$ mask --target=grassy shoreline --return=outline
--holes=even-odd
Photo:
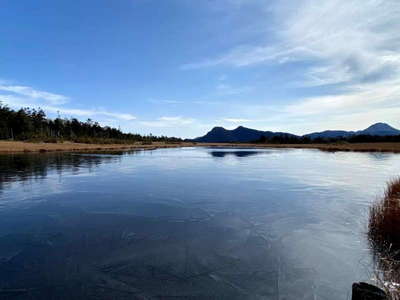
[[[341,144],[337,143],[329,144],[250,144],[242,143],[244,144],[222,143],[208,143],[200,144],[200,142],[197,146],[221,147],[244,148],[271,148],[294,149],[316,149],[324,151],[344,151],[367,152],[383,152],[400,153],[400,143],[345,143]]]
[[[172,143],[154,142],[150,144],[135,143],[133,144],[89,144],[68,142],[60,143],[38,143],[15,141],[0,141],[0,153],[5,154],[11,153],[32,152],[48,152],[63,151],[67,152],[80,151],[125,150],[133,150],[165,148],[188,147],[210,147],[233,148],[251,148],[258,149],[271,148],[294,149],[316,149],[324,151],[345,151],[368,152],[383,152],[400,153],[400,143],[368,143],[324,144],[257,144],[235,143],[192,143],[188,142],[176,143]]]
[[[11,141],[0,141],[0,154],[25,153],[34,153],[57,152],[91,151],[99,151],[122,150],[150,150],[160,148],[171,148],[184,146],[180,143],[174,144],[170,143],[154,142],[150,144],[135,143],[133,144],[89,144],[68,142],[60,143],[45,143],[41,142],[35,143],[31,142]],[[189,143],[186,144],[189,146]]]

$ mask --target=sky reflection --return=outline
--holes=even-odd
[[[95,295],[100,299],[114,297],[123,299],[128,294],[136,294],[153,298],[157,296],[194,296],[239,299],[275,298],[298,299],[298,295],[328,299],[345,299],[353,281],[370,279],[371,259],[365,237],[368,206],[382,190],[386,181],[396,175],[400,165],[400,156],[393,154],[378,155],[367,153],[323,152],[315,150],[270,150],[183,148],[111,155],[75,155],[65,154],[18,157],[2,157],[0,208],[0,270],[1,288],[13,288],[22,285],[35,288],[35,292],[28,292],[30,298],[39,299],[44,296],[58,296],[61,290],[44,285],[50,277],[55,286],[62,286],[77,299],[84,299],[100,285],[102,293]],[[50,259],[33,268],[32,262],[46,254]],[[27,270],[35,271],[43,281],[37,282]]]

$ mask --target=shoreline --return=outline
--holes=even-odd
[[[169,143],[155,142],[151,144],[143,144],[139,143],[131,144],[88,144],[68,142],[60,143],[37,143],[17,141],[0,141],[0,154],[29,153],[65,152],[90,151],[112,151],[123,150],[127,151],[132,150],[153,150],[161,148],[197,147],[233,148],[269,149],[315,149],[323,151],[368,152],[377,152],[400,153],[400,143],[365,143],[343,144],[257,144],[235,143],[193,143],[189,142],[175,143]]]
[[[400,153],[400,143],[386,142],[381,142],[379,143],[348,143],[340,144],[336,143],[328,144],[250,144],[242,143],[244,144],[224,143],[199,143],[195,146],[221,147],[232,148],[243,148],[266,149],[314,149],[324,151],[337,152],[335,151],[352,152],[375,152],[396,153]]]
[[[63,152],[99,151],[118,151],[141,150],[154,150],[160,148],[175,148],[185,146],[182,144],[172,144],[156,142],[149,144],[143,144],[139,143],[131,144],[89,144],[68,142],[60,143],[45,143],[41,142],[37,143],[17,141],[0,141],[0,154],[10,154],[33,153]],[[191,146],[192,144],[186,142],[187,146]]]

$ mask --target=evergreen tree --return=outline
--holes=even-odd
[[[63,119],[59,116],[55,119],[51,119],[47,118],[45,112],[41,109],[22,108],[17,111],[11,109],[0,102],[0,139],[23,140],[55,141],[60,140],[68,140],[77,142],[94,143],[119,143],[146,142],[158,141],[171,142],[178,142],[183,141],[178,138],[161,136],[159,137],[151,135],[145,136],[138,134],[124,133],[119,129],[103,126],[89,118],[86,122],[82,122],[75,118],[67,119]]]

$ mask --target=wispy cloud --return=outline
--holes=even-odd
[[[6,92],[10,92],[17,95],[24,96],[34,99],[41,99],[50,104],[57,105],[66,103],[69,99],[68,97],[58,94],[48,92],[34,89],[34,88],[28,86],[12,85],[8,85],[0,84],[0,91]]]
[[[387,122],[395,126],[400,126],[399,118],[400,112],[399,100],[400,98],[400,80],[392,80],[383,82],[355,84],[349,89],[339,94],[314,96],[295,100],[287,104],[271,106],[257,105],[248,105],[242,104],[235,108],[236,111],[240,111],[242,115],[251,119],[253,123],[257,123],[257,128],[269,130],[291,131],[298,134],[307,133],[314,130],[319,131],[325,129],[333,129],[356,130],[361,129],[370,125],[375,122]]]
[[[207,59],[203,61],[199,62],[185,64],[181,66],[181,69],[186,70],[217,66],[218,65],[224,65],[236,67],[244,67],[266,62],[271,61],[281,63],[289,61],[289,55],[302,53],[305,55],[308,50],[303,47],[283,49],[279,47],[265,46],[253,46],[241,45],[229,51],[228,53],[216,58]],[[290,59],[294,61],[294,58]]]
[[[62,106],[63,105],[55,105],[59,103],[52,98],[55,104],[51,103],[47,103],[49,99],[44,99],[37,95],[43,95],[46,97],[50,97],[47,92],[34,93],[35,97],[28,96],[23,98],[24,94],[20,92],[19,95],[9,94],[0,94],[0,102],[9,106],[16,109],[23,107],[39,107],[45,111],[49,113],[59,113],[67,116],[82,117],[88,117],[103,116],[125,121],[131,121],[137,119],[134,115],[127,113],[112,112],[104,109],[80,109]],[[1,90],[6,91],[5,88]]]
[[[144,121],[140,121],[139,123],[144,126],[149,127],[166,127],[164,128],[172,127],[176,127],[188,125],[193,124],[196,120],[192,118],[185,118],[181,116],[164,116],[154,120]]]
[[[242,67],[265,63],[276,64],[294,61],[307,61],[312,63],[306,72],[306,80],[308,85],[319,85],[334,84],[343,82],[375,80],[397,75],[400,68],[400,37],[397,29],[400,25],[400,2],[395,0],[339,0],[325,1],[309,0],[287,1],[264,2],[263,6],[274,12],[276,19],[283,20],[277,24],[275,42],[257,45],[240,45],[218,57],[184,65],[182,69],[190,69],[223,65]],[[265,26],[270,26],[267,19]]]
[[[400,92],[400,80],[395,80],[377,84],[375,83],[356,85],[349,92],[336,95],[331,95],[307,98],[296,102],[285,107],[286,112],[297,115],[316,115],[327,114],[331,115],[336,114],[341,114],[349,112],[373,111],[378,108],[399,106]]]
[[[150,99],[148,102],[155,104],[161,104],[180,105],[187,105],[189,106],[194,104],[197,105],[218,105],[223,103],[222,101],[206,100],[197,100],[189,99],[185,101],[181,100],[162,100]],[[214,94],[213,96],[209,96],[209,98],[215,97]]]
[[[204,105],[220,105],[224,103],[221,101],[205,100],[197,100],[192,102],[193,104]]]
[[[244,123],[251,122],[253,121],[249,119],[239,118],[225,118],[221,120],[225,122],[236,123]]]
[[[217,96],[234,95],[245,93],[250,91],[252,89],[248,86],[235,87],[226,83],[218,83],[216,87],[216,92]]]
[[[193,69],[224,66],[234,68],[241,68],[264,65],[280,66],[296,62],[302,62],[293,68],[301,69],[300,75],[296,83],[296,88],[314,88],[313,96],[303,97],[301,93],[294,95],[288,94],[285,104],[272,101],[275,111],[271,114],[269,106],[242,104],[235,109],[248,119],[261,119],[268,114],[268,120],[265,124],[277,124],[283,129],[302,125],[297,131],[307,131],[307,128],[343,128],[354,127],[355,122],[362,122],[355,127],[365,126],[375,121],[385,121],[400,124],[394,113],[400,112],[400,51],[400,37],[398,30],[400,23],[400,1],[394,0],[330,0],[326,1],[310,0],[258,1],[260,8],[271,13],[275,22],[270,22],[271,18],[265,18],[265,27],[269,27],[273,33],[257,44],[239,44],[219,56],[213,57],[183,65],[181,69]],[[288,82],[282,89],[293,86],[293,82]],[[329,86],[329,92],[320,88],[324,86]],[[238,0],[237,5],[243,4]]]
[[[169,99],[149,99],[148,101],[149,103],[158,104],[184,104],[185,102],[185,101]]]

